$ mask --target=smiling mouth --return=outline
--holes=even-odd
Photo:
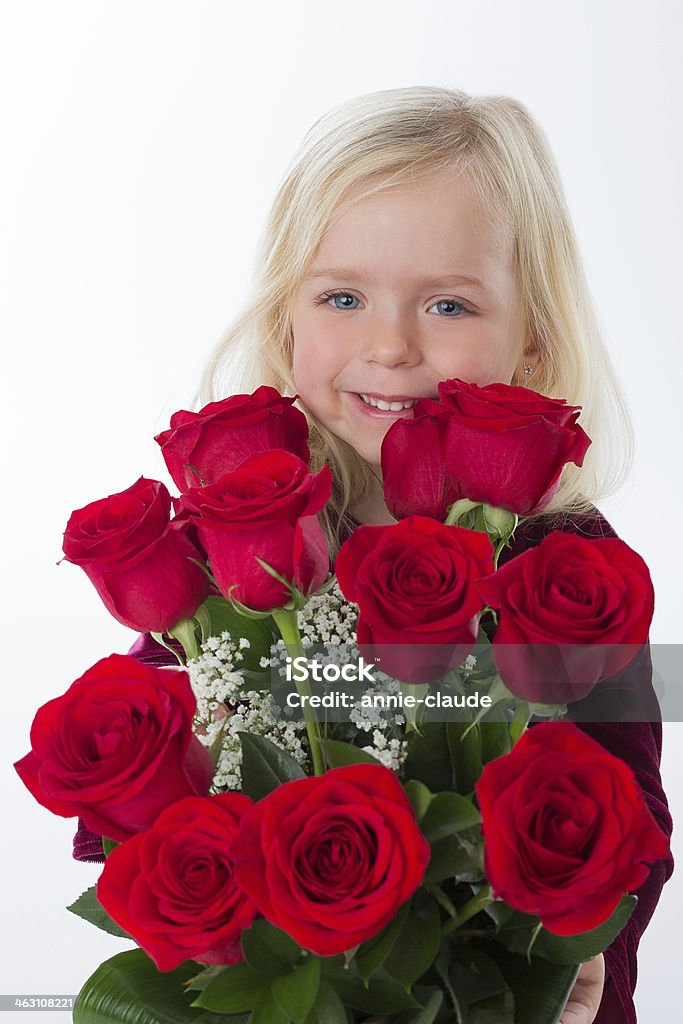
[[[419,398],[395,399],[382,399],[372,395],[368,395],[364,393],[357,393],[359,398],[367,405],[378,409],[382,411],[387,411],[398,412],[412,408],[417,402]]]

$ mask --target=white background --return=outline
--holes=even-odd
[[[681,106],[680,17],[676,0],[640,2],[415,2],[275,3],[7,0],[0,6],[0,187],[2,387],[2,664],[3,838],[0,992],[75,993],[97,964],[126,945],[95,930],[62,909],[97,878],[99,868],[71,861],[73,822],[52,816],[33,801],[9,766],[27,751],[33,713],[103,655],[127,649],[135,636],[108,616],[82,572],[60,559],[62,531],[71,510],[131,484],[141,474],[168,480],[154,438],[177,408],[189,406],[206,355],[242,305],[257,237],[277,185],[304,131],[329,107],[367,91],[420,84],[511,95],[524,102],[546,131],[560,168],[605,333],[632,408],[639,448],[630,484],[602,507],[621,536],[647,559],[658,594],[652,641],[679,643],[681,595],[679,450],[681,435]],[[644,1023],[678,1017],[681,875],[673,876],[641,945],[638,1005]],[[666,726],[663,773],[674,816],[683,819],[682,725]],[[67,1020],[54,1012],[16,1020]]]

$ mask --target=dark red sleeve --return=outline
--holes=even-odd
[[[602,681],[591,696],[570,707],[575,723],[612,753],[626,762],[633,770],[651,813],[666,835],[671,837],[672,821],[660,776],[662,728],[658,702],[652,685],[652,668],[649,645],[647,643],[630,665],[609,680]],[[637,952],[640,939],[655,910],[664,884],[673,872],[674,863],[671,855],[653,865],[646,881],[637,892],[638,904],[626,926],[604,953],[607,976],[602,1000],[594,1024],[636,1024],[637,1019],[633,996],[637,979]],[[505,552],[506,560],[537,544],[554,528],[596,538],[618,536],[610,524],[596,509],[592,514],[565,518],[560,521],[540,518],[522,525],[512,549]],[[633,717],[633,707],[642,708],[648,721],[615,720],[615,700],[623,707],[625,720]],[[600,708],[605,708],[604,717],[611,720],[601,720]]]
[[[673,857],[653,864],[646,882],[637,890],[638,904],[626,926],[604,953],[607,976],[602,1001],[594,1024],[636,1024],[636,1015],[633,997],[637,979],[637,952],[640,939],[655,910],[663,886],[673,871]],[[600,723],[578,722],[579,726],[612,753],[621,758],[631,766],[644,793],[647,804],[655,819],[667,836],[672,836],[672,821],[661,782],[660,771],[662,732],[661,723],[638,723],[630,722]]]
[[[148,632],[147,634],[141,634],[127,653],[142,662],[157,667],[178,664],[172,653],[156,642]],[[73,840],[73,858],[79,861],[98,863],[103,863],[105,859],[102,844],[102,840],[100,836],[88,830],[79,818],[78,828]]]

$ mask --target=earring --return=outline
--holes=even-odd
[[[533,373],[534,369],[533,365],[528,364],[524,364],[523,369],[525,375],[529,376]]]

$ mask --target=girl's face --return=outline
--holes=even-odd
[[[467,182],[434,178],[428,182],[399,188],[361,200],[331,221],[291,307],[294,344],[293,374],[297,392],[316,420],[347,442],[370,464],[379,468],[381,442],[390,425],[399,417],[413,418],[408,406],[421,396],[437,397],[437,382],[456,377],[482,386],[494,382],[509,382],[522,357],[523,339],[521,308],[514,270],[512,240],[503,228],[481,211]]]

